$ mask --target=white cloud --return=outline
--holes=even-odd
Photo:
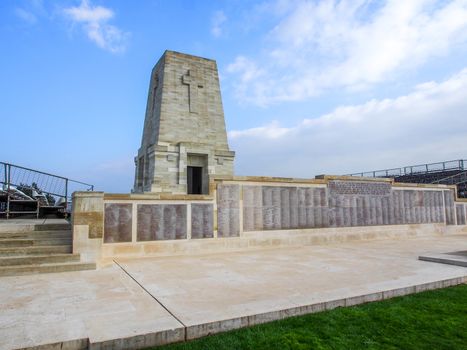
[[[222,10],[219,10],[214,13],[212,17],[211,24],[212,24],[211,29],[211,33],[214,37],[218,38],[218,37],[222,36],[223,32],[222,25],[226,22],[227,18],[225,14]]]
[[[327,89],[344,87],[352,90],[359,89],[390,80],[406,71],[419,67],[434,57],[447,55],[454,49],[467,42],[467,0],[436,1],[432,0],[413,0],[409,1],[391,0],[377,2],[361,0],[355,1],[303,1],[279,2],[279,6],[272,6],[274,13],[280,7],[280,19],[275,27],[268,34],[268,43],[258,57],[242,57],[253,65],[260,65],[267,74],[261,80],[247,81],[242,80],[243,70],[234,71],[240,78],[235,81],[238,99],[256,104],[265,105],[282,101],[303,100],[316,95]]]
[[[65,8],[63,11],[64,15],[74,23],[81,24],[89,39],[95,43],[99,47],[112,53],[116,53],[125,51],[129,33],[123,31],[117,27],[108,23],[108,21],[114,18],[114,13],[111,9],[101,6],[94,6],[87,0],[82,0],[80,6]]]
[[[275,122],[267,125],[251,129],[229,131],[229,138],[233,149],[237,151],[236,164],[236,172],[240,175],[258,175],[311,177],[320,173],[337,174],[394,167],[420,163],[462,158],[467,155],[467,69],[465,69],[443,82],[429,82],[416,86],[411,93],[392,99],[372,100],[363,104],[338,107],[330,113],[314,119],[305,119],[296,126],[284,127]]]

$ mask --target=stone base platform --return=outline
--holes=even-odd
[[[352,241],[322,245],[260,249],[226,253],[143,258],[139,259],[118,258],[115,263],[100,270],[0,278],[0,350],[27,348],[44,349],[136,349],[201,337],[206,335],[292,316],[363,303],[467,282],[467,268],[419,261],[418,257],[437,251],[461,251],[467,244],[467,234],[454,235],[392,238],[383,240]]]

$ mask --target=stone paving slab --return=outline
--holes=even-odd
[[[418,256],[435,252],[460,250],[467,245],[467,235],[356,242],[322,246],[290,247],[231,253],[136,259],[119,259],[117,263],[102,270],[0,278],[0,350],[25,348],[43,345],[52,349],[134,349],[199,337],[205,335],[291,316],[389,298],[395,296],[467,282],[467,269],[463,267],[431,263],[418,260]]]
[[[48,344],[56,344],[50,348],[87,349],[89,341],[96,343],[93,347],[98,349],[100,345],[109,345],[109,340],[125,338],[147,333],[155,334],[162,340],[178,341],[183,340],[183,326],[176,320],[126,274],[117,265],[96,271],[87,271],[0,278],[0,350],[19,349]]]
[[[308,307],[310,312],[321,304],[327,309],[337,306],[349,305],[365,301],[377,300],[394,295],[402,295],[421,290],[437,288],[466,281],[467,269],[461,267],[432,264],[418,260],[419,254],[441,249],[447,251],[457,249],[462,245],[467,245],[467,235],[394,240],[364,241],[333,245],[295,247],[223,254],[136,259],[118,259],[119,264],[187,326],[187,339],[194,338],[208,334],[262,322],[258,315],[263,315],[266,320],[281,318],[290,315],[307,313],[299,310]]]

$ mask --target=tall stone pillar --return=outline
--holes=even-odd
[[[209,190],[209,175],[233,175],[234,152],[229,150],[227,139],[217,66],[216,61],[166,50],[153,69],[150,82],[144,127],[141,146],[135,159],[136,170],[133,192],[147,192],[185,194],[207,194]]]

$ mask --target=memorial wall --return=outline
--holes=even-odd
[[[96,240],[104,247],[121,250],[134,244],[139,246],[153,242],[177,242],[231,239],[235,237],[242,238],[244,234],[261,232],[265,235],[272,231],[285,233],[291,230],[312,233],[321,228],[369,227],[374,226],[439,224],[443,226],[466,225],[467,203],[456,199],[455,187],[443,185],[423,185],[392,183],[390,179],[372,179],[337,177],[309,180],[244,177],[212,180],[209,195],[183,195],[131,194],[123,195],[105,194],[101,192],[75,194],[74,224],[78,230],[88,224],[88,238]]]
[[[375,182],[331,180],[326,187],[282,185],[251,185],[247,183],[234,185],[219,184],[217,190],[219,222],[239,221],[238,216],[233,214],[232,208],[242,207],[243,217],[243,231],[282,230],[333,227],[443,223],[448,225],[465,224],[465,204],[455,204],[455,190],[446,188],[430,188],[418,186],[410,188],[398,187],[393,188],[390,182]],[[238,236],[239,232],[236,224],[231,222],[227,225],[217,227],[223,237]],[[241,204],[223,200],[228,194],[241,192],[243,200]]]

